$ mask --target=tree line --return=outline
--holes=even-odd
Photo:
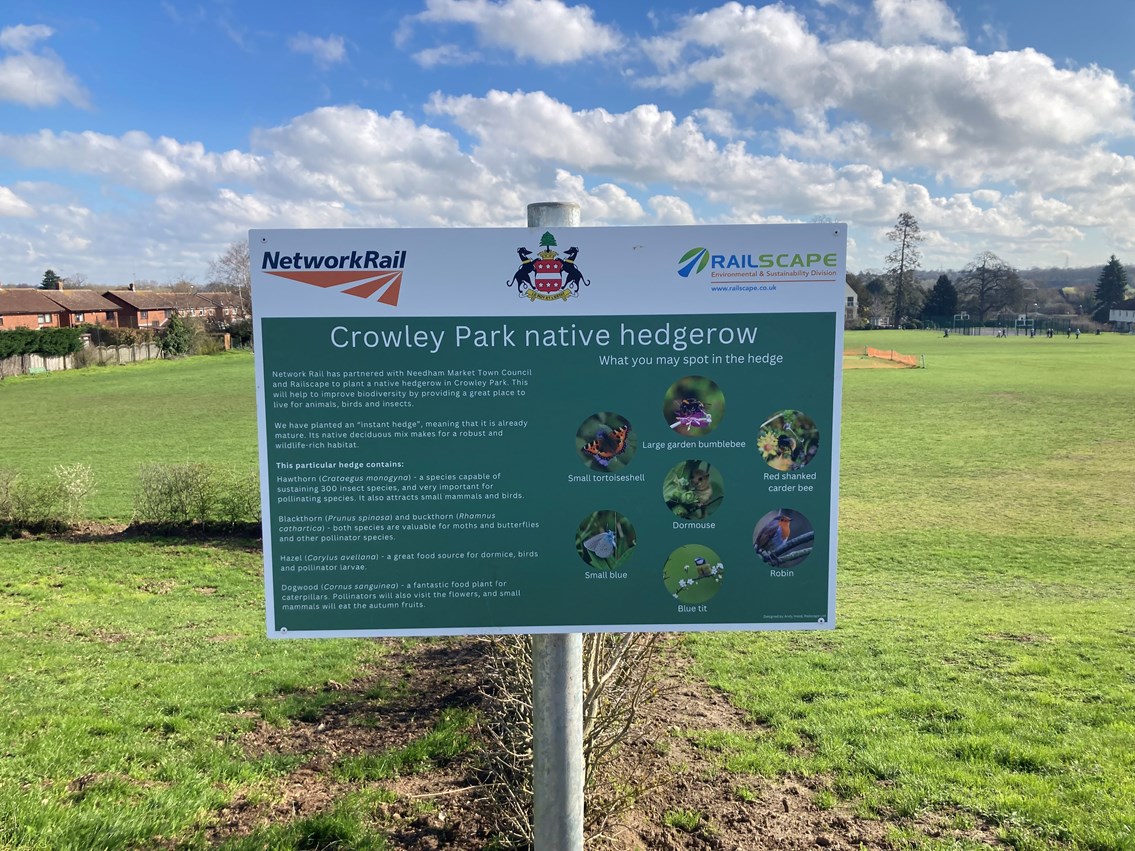
[[[144,288],[160,288],[175,292],[229,292],[238,294],[247,313],[251,313],[249,252],[247,242],[239,240],[232,243],[209,263],[209,282],[200,287],[192,281],[184,278],[168,284],[159,284],[154,281],[136,281]],[[83,289],[92,288],[85,274],[76,273],[63,277],[49,267],[44,273],[39,288],[43,290]],[[92,287],[99,290],[104,287]]]
[[[862,317],[876,323],[905,327],[967,314],[970,320],[981,324],[1004,312],[1027,314],[1039,312],[1041,296],[1037,287],[1026,282],[1018,271],[991,251],[981,251],[952,279],[946,274],[941,274],[931,289],[927,289],[916,278],[922,259],[920,246],[924,240],[917,218],[904,211],[886,237],[894,246],[886,258],[884,271],[849,273],[846,280],[858,296]],[[1128,282],[1126,270],[1114,254],[1100,272],[1094,291],[1070,300],[1060,291],[1068,305],[1074,301],[1078,313],[1089,314],[1096,322],[1108,322],[1110,310],[1127,298]]]
[[[862,319],[898,327],[951,318],[963,312],[980,325],[1001,313],[1034,314],[1041,311],[1041,288],[1024,280],[1018,271],[990,250],[982,251],[953,278],[941,273],[929,290],[918,281],[924,239],[918,221],[910,212],[902,212],[886,238],[895,246],[885,259],[885,268],[880,272],[847,273],[847,281],[858,297]],[[1108,322],[1110,310],[1127,298],[1128,278],[1124,267],[1113,254],[1100,274],[1093,291],[1070,298],[1057,289],[1068,306],[1100,323]],[[248,245],[243,241],[235,241],[210,263],[210,282],[201,289],[238,293],[250,313],[250,273]],[[61,278],[48,268],[41,283],[42,289],[78,288],[87,282],[82,274]],[[187,282],[178,282],[172,289],[198,289]]]

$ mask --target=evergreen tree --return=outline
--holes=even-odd
[[[60,290],[62,287],[62,279],[51,269],[47,269],[43,276],[40,288],[46,290]]]
[[[1099,322],[1108,322],[1110,310],[1125,299],[1128,282],[1125,268],[1113,254],[1108,263],[1104,266],[1097,283],[1094,295],[1094,299],[1097,306],[1093,313],[1093,319]]]
[[[189,351],[195,336],[194,329],[180,314],[175,312],[168,321],[158,341],[159,348],[166,357],[178,357],[186,355]]]
[[[940,274],[924,305],[921,313],[922,319],[931,319],[937,317],[951,319],[957,313],[958,295],[955,287],[946,274]]]

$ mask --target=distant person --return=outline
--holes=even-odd
[[[949,329],[944,329],[944,333],[943,336],[948,338],[949,336]]]
[[[1079,328],[1075,328],[1075,337],[1077,340],[1081,337],[1080,336],[1081,333]]]

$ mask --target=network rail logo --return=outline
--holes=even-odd
[[[348,254],[335,255],[271,252],[263,252],[261,268],[266,274],[326,289],[335,289],[340,293],[393,306],[397,305],[406,262],[406,250],[397,250],[388,255],[375,250],[353,251]]]

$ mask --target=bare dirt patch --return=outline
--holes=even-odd
[[[893,849],[889,822],[858,817],[847,806],[824,807],[817,799],[826,787],[825,779],[772,779],[723,771],[716,754],[694,744],[700,731],[756,731],[759,727],[722,694],[692,675],[685,657],[671,646],[665,649],[664,677],[659,692],[611,768],[634,798],[631,808],[610,823],[594,846],[623,851],[634,849],[719,849],[743,851],[813,849]],[[315,715],[281,728],[260,724],[241,741],[250,757],[289,753],[303,758],[301,766],[280,780],[275,788],[239,796],[217,816],[207,835],[212,845],[259,827],[324,811],[353,787],[336,780],[330,770],[341,757],[400,748],[429,731],[445,708],[476,706],[482,644],[472,639],[441,639],[417,642],[393,641],[390,655],[349,684],[327,683],[323,688],[336,696]],[[466,755],[446,764],[377,784],[390,792],[393,800],[382,808],[380,829],[394,849],[480,851],[497,836],[498,822],[478,778],[475,755]],[[987,824],[953,830],[950,814],[933,814],[901,826],[927,836],[949,837],[998,846]]]
[[[851,357],[845,356],[843,359],[843,366],[845,370],[854,369],[905,369],[910,368],[908,365],[901,363],[883,359],[860,356]]]

